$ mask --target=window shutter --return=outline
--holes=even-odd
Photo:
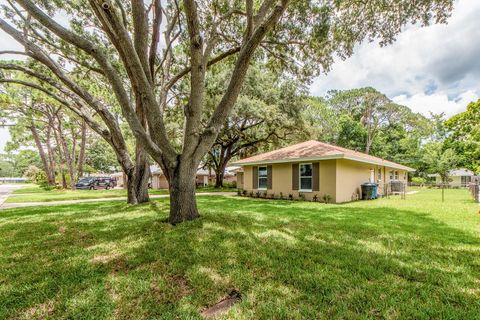
[[[299,165],[298,163],[296,164],[292,164],[292,190],[299,190]]]
[[[255,165],[252,169],[253,173],[252,171],[253,184],[252,182],[253,189],[258,189],[258,167],[256,166]]]
[[[267,167],[267,189],[271,190],[272,188],[272,166],[270,165],[268,166]]]
[[[315,191],[319,191],[319,163],[317,162],[315,163],[313,163],[312,173],[313,177],[313,182],[312,190]]]

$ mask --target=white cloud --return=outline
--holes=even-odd
[[[425,113],[427,109],[436,112],[445,112],[450,115],[465,109],[467,103],[478,98],[480,94],[480,84],[477,80],[480,76],[480,60],[477,55],[480,50],[480,42],[474,40],[480,38],[480,20],[476,18],[480,13],[480,1],[472,0],[463,0],[457,2],[448,24],[444,25],[433,25],[428,27],[410,26],[400,35],[395,43],[389,46],[381,48],[377,43],[365,43],[358,45],[353,56],[345,61],[338,60],[329,74],[318,77],[311,86],[311,93],[315,95],[323,95],[330,89],[348,89],[371,86],[385,93],[398,102],[402,101],[415,111]]]
[[[459,96],[457,100],[449,100],[448,96],[444,94],[439,94],[435,93],[430,95],[423,93],[419,93],[412,96],[402,95],[391,98],[395,102],[407,106],[411,109],[424,115],[429,116],[430,112],[438,114],[443,112],[448,117],[464,111],[469,102],[478,100],[479,96],[473,91],[466,91]]]

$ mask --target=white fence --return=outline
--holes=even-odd
[[[18,177],[0,177],[0,183],[6,184],[7,183],[26,183],[27,181],[27,179],[26,178]]]

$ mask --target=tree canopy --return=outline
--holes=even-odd
[[[430,119],[411,111],[408,107],[396,104],[380,92],[373,88],[357,88],[359,89],[330,91],[325,98],[311,98],[307,100],[307,105],[303,112],[308,129],[316,139],[344,147],[372,154],[372,155],[414,167],[418,167],[422,155],[421,148],[423,141],[429,139],[435,132],[435,123]]]
[[[125,143],[112,110],[119,109],[136,139],[136,179],[145,174],[147,153],[162,167],[170,186],[171,213],[170,222],[175,223],[198,217],[193,179],[197,167],[215,141],[236,102],[253,58],[260,57],[272,68],[279,69],[300,80],[307,80],[323,71],[328,71],[336,55],[344,58],[351,55],[356,44],[364,40],[377,41],[382,45],[391,44],[404,25],[411,23],[426,25],[432,22],[445,22],[452,10],[453,0],[398,0],[387,3],[383,0],[361,1],[291,1],[287,0],[239,1],[178,1],[108,0],[52,1],[16,0],[3,7],[4,18],[0,19],[0,28],[26,47],[23,53],[43,65],[36,69],[1,64],[3,68],[13,69],[41,80],[52,88],[55,93],[69,100],[67,104],[114,147]],[[234,66],[226,82],[226,89],[211,113],[207,111],[205,105],[206,78],[209,67],[227,58],[232,57]],[[164,116],[166,109],[180,106],[184,115],[181,137],[170,138]],[[178,86],[187,86],[189,90],[185,105],[177,103]],[[104,87],[114,95],[102,95]],[[117,150],[118,158],[124,154]],[[125,171],[133,169],[124,165]],[[94,114],[102,120],[92,118]]]
[[[447,120],[445,123],[446,128],[450,131],[450,135],[446,139],[445,143],[447,147],[451,147],[460,156],[459,165],[478,173],[480,172],[480,100],[469,104],[466,111],[456,115]]]

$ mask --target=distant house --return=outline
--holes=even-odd
[[[157,165],[150,165],[150,184],[151,188],[156,189],[168,189],[168,182],[161,168]],[[197,186],[204,186],[213,185],[215,182],[215,175],[212,169],[210,173],[208,169],[199,168],[197,171],[195,180]],[[236,176],[235,171],[240,167],[227,167],[224,177],[224,181],[230,183],[234,183],[236,180]],[[116,178],[118,187],[122,187],[126,188],[126,182],[127,176],[122,172],[118,172],[111,175],[111,176]]]
[[[163,173],[162,169],[158,166],[151,166],[150,171],[151,169],[151,187],[154,189],[168,189],[169,185],[165,175]],[[212,177],[214,180],[214,174],[205,169],[199,168],[196,174],[196,186],[207,186],[211,183]]]
[[[467,187],[470,183],[471,182],[473,177],[475,176],[473,172],[467,169],[463,168],[458,168],[460,169],[451,170],[449,173],[449,186],[454,187]],[[440,175],[436,174],[430,174],[429,177],[435,178],[435,183],[437,184],[441,184],[442,182]]]
[[[315,194],[318,198],[328,194],[334,202],[338,203],[351,201],[360,198],[361,184],[367,182],[375,182],[379,184],[379,192],[383,193],[386,183],[393,180],[397,180],[407,183],[407,172],[416,170],[409,167],[356,151],[312,140],[237,161],[232,164],[243,167],[243,172],[237,172],[237,186],[249,192],[265,192],[278,195],[282,193],[286,198],[291,193],[295,198],[302,192],[306,199],[312,199]]]
[[[226,167],[224,175],[224,183],[235,184],[236,186],[237,178],[237,173],[242,170],[242,167],[238,166],[229,166],[227,167]]]

